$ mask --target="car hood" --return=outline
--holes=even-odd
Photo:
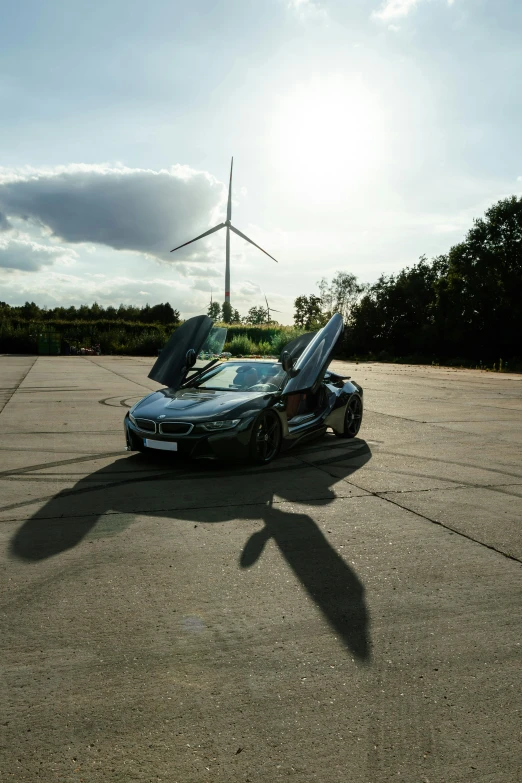
[[[186,420],[196,422],[224,418],[229,418],[228,414],[233,412],[239,415],[246,415],[250,412],[255,413],[269,401],[273,395],[261,392],[222,391],[191,387],[178,390],[168,389],[162,389],[144,398],[131,411],[134,416],[157,420],[161,415],[165,420]]]

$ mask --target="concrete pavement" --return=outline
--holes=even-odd
[[[520,780],[520,586],[522,482],[522,376],[434,368],[370,364],[339,366],[364,386],[366,410],[359,438],[347,442],[328,436],[262,468],[211,463],[180,464],[163,454],[151,459],[125,453],[121,420],[127,407],[158,385],[146,378],[152,360],[114,357],[0,357],[0,550],[0,781],[178,781],[182,783],[289,780],[306,782],[511,783]]]

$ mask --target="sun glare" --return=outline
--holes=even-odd
[[[277,118],[273,126],[274,134],[273,143],[278,152],[281,168],[293,182],[298,196],[304,199],[324,202],[348,194],[360,185],[362,178],[375,170],[382,151],[381,126],[377,107],[372,99],[362,88],[333,81],[320,84],[302,86],[289,96],[280,96],[280,106]]]

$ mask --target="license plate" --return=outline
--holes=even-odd
[[[173,451],[177,451],[179,445],[175,442],[154,440],[145,438],[144,440],[144,444],[147,448],[151,448],[161,450]]]

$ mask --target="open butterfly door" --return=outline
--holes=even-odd
[[[204,314],[187,320],[172,334],[149,373],[148,377],[176,391],[182,384],[188,373],[195,365],[199,353],[203,350],[211,335],[213,328],[213,320]],[[216,329],[215,331],[221,333],[214,341],[210,340],[209,347],[212,352],[218,353],[222,351],[227,329]]]
[[[283,391],[284,394],[293,394],[312,390],[320,383],[331,360],[331,356],[344,328],[342,317],[335,313],[325,326],[317,332],[311,335],[307,334],[287,345],[281,356],[281,362],[288,375]]]

